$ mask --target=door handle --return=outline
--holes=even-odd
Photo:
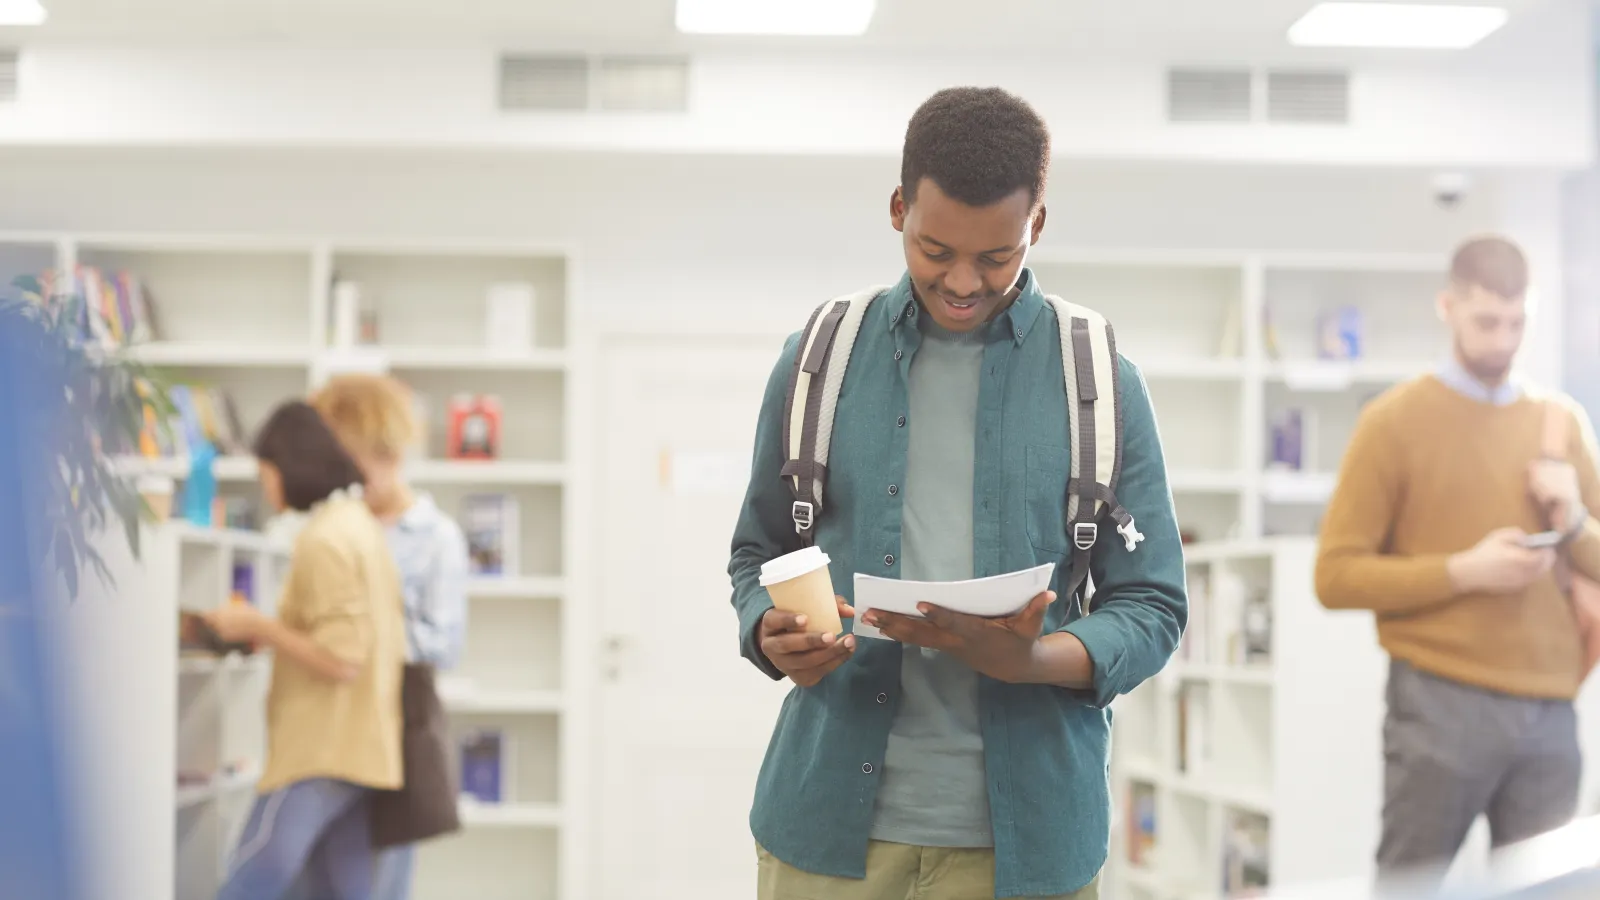
[[[603,642],[602,653],[602,676],[605,681],[614,683],[619,680],[622,666],[622,660],[628,645],[627,639],[620,635],[612,635]]]

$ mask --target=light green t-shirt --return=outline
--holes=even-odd
[[[875,840],[936,847],[990,847],[993,843],[979,712],[978,675],[963,663],[936,651],[907,645],[902,651],[901,700],[890,731],[871,835]],[[902,578],[909,580],[949,581],[973,578],[973,505],[977,407],[984,349],[983,329],[967,334],[948,333],[923,312],[917,316],[922,338],[909,369],[907,462],[903,488]]]

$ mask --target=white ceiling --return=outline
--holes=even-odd
[[[41,29],[15,30],[17,39],[109,37],[146,39],[247,38],[455,42],[480,41],[518,49],[690,51],[707,47],[746,46],[756,42],[748,38],[686,39],[672,29],[674,0],[220,0],[44,0],[51,21]],[[1313,0],[882,0],[866,38],[808,42],[813,45],[992,54],[1010,48],[1033,51],[1051,50],[1082,55],[1128,54],[1197,60],[1270,57],[1293,52],[1283,37],[1288,26],[1313,4]],[[1491,53],[1532,50],[1553,21],[1571,22],[1572,6],[1586,0],[1497,0],[1513,11],[1512,23],[1474,52]]]

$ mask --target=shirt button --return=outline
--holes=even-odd
[[[893,357],[895,361],[900,361],[903,357],[903,351],[899,350],[896,350]]]
[[[897,420],[897,427],[904,427],[906,423],[906,416],[899,416]]]
[[[897,495],[898,491],[898,486],[893,484],[888,486],[888,493],[891,497]]]
[[[893,566],[895,562],[895,558],[892,554],[884,556],[884,564],[889,567]]]
[[[864,763],[862,767],[862,773],[871,775],[874,769],[871,763]]]
[[[888,698],[886,693],[878,693],[875,699],[877,703],[881,705],[886,704]]]
[[[1019,328],[1016,333],[1017,340],[1021,340],[1023,337],[1023,331]]]

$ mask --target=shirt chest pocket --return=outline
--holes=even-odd
[[[1069,549],[1066,534],[1065,514],[1066,494],[1071,466],[1071,454],[1067,449],[1045,445],[1028,445],[1025,449],[1024,494],[1023,503],[1026,532],[1032,546],[1038,551],[1065,557]]]

